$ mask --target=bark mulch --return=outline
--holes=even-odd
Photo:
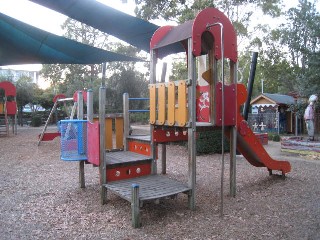
[[[0,138],[0,239],[169,239],[315,239],[320,239],[320,187],[319,182],[320,162],[317,158],[280,152],[280,143],[270,142],[266,149],[275,159],[289,160],[292,165],[292,170],[284,180],[277,176],[270,176],[265,168],[257,168],[252,166],[240,155],[237,160],[237,194],[235,198],[229,196],[228,155],[225,156],[226,161],[224,199],[224,216],[220,218],[220,187],[221,155],[217,154],[197,156],[197,174],[196,211],[190,211],[187,206],[187,196],[181,195],[174,199],[164,199],[159,203],[151,202],[145,204],[141,210],[142,226],[139,230],[131,228],[131,212],[130,204],[112,193],[108,194],[108,204],[100,205],[100,192],[98,170],[90,165],[85,165],[86,189],[80,189],[78,185],[78,163],[61,161],[59,139],[49,142],[44,142],[37,146],[37,135],[41,132],[42,128],[23,127],[18,129],[18,134]],[[170,144],[167,148],[167,176],[182,181],[187,181],[187,148]]]

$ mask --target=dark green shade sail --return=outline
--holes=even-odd
[[[10,17],[4,14],[0,13],[0,66],[8,65],[29,64],[53,64],[57,63],[64,64],[95,64],[104,62],[119,61],[143,61],[143,60],[136,58],[104,50],[87,45],[50,33],[27,24]]]

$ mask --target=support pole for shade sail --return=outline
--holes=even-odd
[[[100,162],[99,169],[100,173],[101,193],[101,203],[105,205],[106,201],[107,189],[102,185],[106,184],[106,170],[105,141],[106,141],[105,136],[105,115],[106,95],[106,88],[102,85],[99,90],[99,123],[100,129],[99,133],[100,139]]]
[[[102,79],[101,86],[104,87],[106,86],[106,63],[104,63],[106,62],[102,63]]]
[[[77,117],[79,120],[83,120],[84,115],[83,110],[83,93],[82,91],[78,91],[77,93],[78,105],[77,113]],[[83,160],[79,162],[79,180],[80,188],[85,188],[85,180],[84,163],[85,161]]]
[[[129,135],[130,128],[129,117],[129,95],[128,93],[124,93],[123,96],[123,111],[124,127],[123,137],[124,151],[128,151],[128,143],[127,139]]]
[[[248,120],[248,114],[249,112],[250,104],[252,93],[254,81],[256,68],[258,55],[258,52],[253,52],[250,69],[250,73],[248,81],[248,93],[245,105],[244,104],[243,116],[246,121]]]

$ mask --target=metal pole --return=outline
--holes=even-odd
[[[188,129],[188,185],[191,189],[191,192],[188,197],[189,208],[194,211],[195,207],[195,199],[196,177],[196,141],[195,137],[196,127],[196,68],[195,59],[192,53],[192,40],[190,37],[188,40],[188,77],[191,81],[191,84],[189,86],[188,91],[189,121],[190,125],[191,125]]]
[[[258,55],[258,52],[253,52],[251,64],[250,69],[250,73],[248,81],[248,93],[245,105],[244,104],[243,116],[246,121],[248,120],[248,116],[250,105],[250,104],[252,93],[254,81],[256,68]]]
[[[157,174],[157,170],[156,153],[156,144],[154,141],[153,137],[154,125],[153,126],[151,123],[150,128],[151,144],[150,142],[151,147],[152,155],[151,154],[153,160],[152,161],[152,166],[151,173],[153,174]],[[154,50],[151,50],[150,55],[151,62],[150,63],[150,84],[152,84],[156,83],[156,70],[157,58],[155,53]]]
[[[236,149],[237,141],[237,130],[236,125],[231,127],[230,136],[230,196],[235,197],[236,193],[236,157],[237,147]],[[237,71],[238,64],[231,61],[231,65],[230,72],[233,73],[232,82],[235,88],[235,92],[237,92],[237,88],[236,90],[238,78]],[[235,105],[237,106],[237,101],[235,101]],[[238,111],[238,109],[235,110]]]
[[[100,138],[100,162],[99,169],[100,173],[101,193],[101,203],[104,204],[106,203],[106,199],[107,191],[105,187],[102,185],[106,184],[106,166],[105,145],[105,115],[106,95],[106,89],[103,85],[99,90],[99,118],[100,134],[99,132]]]
[[[124,128],[123,140],[124,146],[124,151],[127,151],[128,149],[127,138],[129,135],[129,95],[128,93],[124,93],[123,96],[123,110]]]
[[[93,93],[92,89],[89,89],[87,92],[87,119],[91,124],[93,121]]]
[[[141,225],[140,216],[139,191],[139,185],[137,184],[132,184],[132,190],[131,188],[132,194],[131,204],[132,216],[132,226],[135,228],[139,228]]]
[[[102,79],[101,86],[104,87],[106,86],[106,64],[105,61],[102,65]]]
[[[83,93],[82,91],[78,91],[77,94],[78,103],[77,116],[78,119],[81,120],[83,119]],[[79,164],[79,180],[80,188],[85,188],[85,178],[84,165],[84,161],[80,161]]]
[[[220,196],[221,200],[220,213],[221,218],[223,216],[224,196],[224,173],[225,169],[224,152],[224,140],[225,124],[224,126],[225,120],[225,109],[224,88],[225,84],[224,77],[224,31],[223,24],[221,23],[216,23],[208,25],[207,24],[207,28],[209,28],[215,26],[219,26],[220,28],[221,48],[221,71],[222,85],[221,89],[222,95],[222,99],[221,124],[222,130],[221,141],[221,145],[222,149],[221,154],[222,154],[221,167],[221,179]]]
[[[220,192],[221,197],[221,201],[220,216],[223,216],[224,204],[224,173],[225,169],[224,154],[224,139],[225,125],[224,127],[225,121],[225,108],[224,89],[224,84],[225,86],[224,77],[224,31],[223,26],[220,22],[219,26],[220,24],[221,44],[221,57],[222,85],[222,124],[221,122],[222,128],[222,144],[221,142],[222,150],[222,158],[221,177],[221,194]]]
[[[161,145],[161,157],[162,169],[161,167],[162,174],[166,174],[166,144],[164,143],[162,144]],[[163,64],[161,78],[161,82],[165,83],[165,79],[167,68],[167,64],[165,61]]]

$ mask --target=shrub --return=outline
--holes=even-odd
[[[281,140],[280,135],[276,134],[277,135],[274,135],[272,140],[276,142],[279,142]]]
[[[35,115],[33,116],[32,116],[31,120],[31,124],[29,124],[33,127],[37,127],[41,126],[42,121],[41,123],[41,117],[36,115]]]
[[[222,149],[222,145],[221,136],[222,133],[221,130],[211,130],[213,131],[198,132],[197,142],[196,147],[197,155],[212,153],[221,153]],[[229,152],[230,151],[230,147],[229,142],[227,138],[225,138],[224,147],[225,152]]]
[[[272,142],[274,135],[273,133],[272,133],[268,133],[268,140],[271,140]]]
[[[136,113],[130,113],[130,121],[131,123],[142,124],[148,124],[149,122],[149,113],[147,112],[138,112]]]

